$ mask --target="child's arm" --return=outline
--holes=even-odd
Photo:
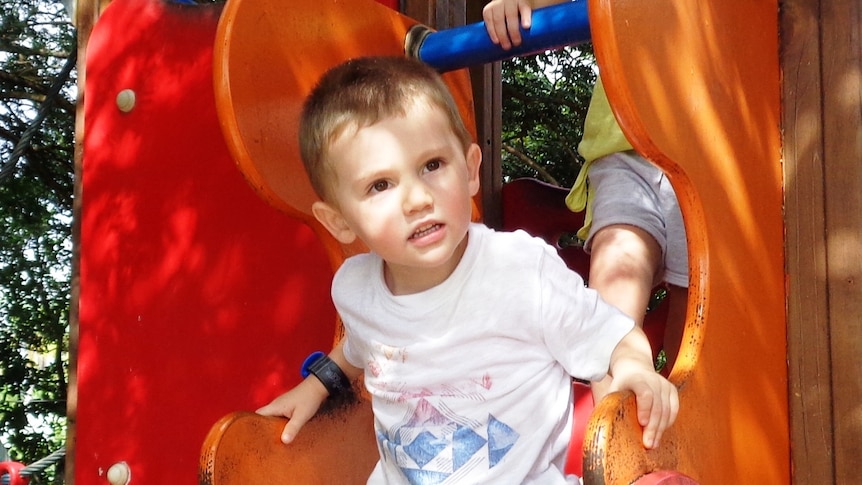
[[[650,345],[642,329],[635,326],[616,346],[611,356],[610,371],[612,379],[610,391],[623,390],[632,390],[636,397],[639,424],[644,427],[643,442],[645,447],[651,449],[658,446],[663,432],[675,421],[679,408],[679,401],[676,387],[666,379],[655,371],[652,361]]]
[[[490,37],[493,43],[498,44],[506,51],[513,46],[518,46],[521,42],[521,37],[519,26],[529,30],[531,26],[531,10],[563,2],[569,0],[492,0],[483,9],[483,17]]]
[[[281,436],[282,443],[289,444],[294,439],[304,424],[314,416],[321,405],[329,395],[328,390],[320,380],[315,375],[310,375],[292,389],[256,411],[258,414],[270,416],[282,416],[290,419],[285,426]],[[343,344],[339,343],[328,356],[344,373],[349,381],[353,382],[360,374],[362,370],[351,365],[346,360],[343,353]]]

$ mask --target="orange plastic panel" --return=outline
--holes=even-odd
[[[637,479],[657,470],[674,469],[679,466],[677,457],[681,443],[678,441],[685,438],[685,432],[678,428],[664,437],[661,446],[654,450],[644,450],[642,444],[642,432],[637,419],[634,396],[631,392],[610,394],[597,405],[587,427],[585,434],[583,477],[585,485],[611,484],[616,485],[629,485]]]
[[[612,444],[621,427],[637,427],[636,421],[616,415],[633,412],[632,402],[620,409],[607,407],[594,415],[593,431],[611,437],[607,440],[587,435],[596,444],[593,466],[602,467],[608,483],[629,483],[641,475],[607,476],[614,460],[638,462],[643,471],[677,469],[702,483],[790,483],[789,438],[788,425],[782,195],[779,118],[780,104],[778,57],[778,5],[776,1],[731,0],[720,2],[665,0],[590,0],[591,27],[602,77],[617,118],[635,147],[666,170],[678,193],[688,232],[692,276],[687,325],[680,356],[670,378],[679,385],[682,409],[663,446],[670,449],[650,457],[633,441],[625,452]]]
[[[302,431],[291,445],[284,445],[278,440],[287,419],[260,416],[252,413],[240,412],[227,415],[215,424],[206,438],[202,449],[199,481],[201,485],[264,485],[292,483],[306,485],[364,485],[378,458],[370,401],[362,401],[329,413],[320,413],[303,427]]]

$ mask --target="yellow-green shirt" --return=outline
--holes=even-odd
[[[586,240],[592,220],[591,194],[587,189],[587,175],[589,168],[595,160],[609,154],[632,150],[632,146],[625,137],[615,118],[606,95],[600,76],[598,76],[586,115],[582,140],[578,147],[579,153],[584,157],[585,161],[571,190],[566,199],[567,206],[573,211],[577,212],[586,210],[584,226],[578,232],[578,237]]]

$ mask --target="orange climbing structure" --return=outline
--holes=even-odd
[[[666,171],[678,192],[689,234],[691,277],[689,310],[681,355],[669,377],[679,386],[682,405],[679,419],[658,451],[643,451],[631,396],[615,395],[598,405],[587,428],[583,473],[588,483],[629,483],[651,472],[677,470],[701,482],[732,481],[785,484],[790,478],[786,363],[784,346],[774,344],[785,341],[782,182],[780,159],[777,4],[766,2],[728,2],[708,6],[676,2],[627,2],[591,1],[589,11],[595,50],[615,113],[634,146]],[[287,180],[296,183],[302,175],[265,177],[263,166],[275,166],[292,174],[303,173],[298,157],[259,140],[273,140],[289,126],[287,120],[263,116],[257,99],[263,83],[250,74],[266,64],[269,74],[299,64],[295,54],[265,44],[259,35],[264,26],[281,25],[287,31],[295,31],[292,19],[260,19],[271,8],[264,2],[233,2],[222,17],[223,54],[215,56],[224,63],[216,68],[219,114],[230,122],[227,131],[240,166],[253,165],[251,180],[266,200],[302,211],[311,202],[294,198],[302,191],[289,187],[281,197],[273,187]],[[393,39],[377,38],[365,49],[366,30],[334,1],[325,16],[331,25],[350,25],[338,42],[311,62],[303,57],[302,72],[317,77],[324,69],[356,54],[343,45],[372,53],[378,45],[390,45],[397,52],[406,31],[403,16],[381,11],[375,25],[398,24],[392,29],[378,29]],[[312,86],[296,73],[298,87],[287,96],[265,88],[275,99],[290,106]],[[313,430],[315,440],[350,432],[350,428]],[[280,116],[295,120],[296,110],[272,108]],[[750,355],[758,355],[758,365],[738,365]],[[336,266],[345,252],[331,247]],[[323,9],[326,2],[313,2],[308,11]],[[205,460],[218,456],[216,450],[207,450]],[[298,471],[285,465],[286,474]],[[321,35],[314,41],[328,44]]]

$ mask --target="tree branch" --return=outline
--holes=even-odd
[[[520,161],[537,172],[541,179],[556,186],[560,185],[558,181],[538,163],[519,150],[508,144],[503,143],[502,147],[507,152],[516,157]]]
[[[70,51],[61,51],[46,49],[36,49],[23,46],[18,44],[10,43],[0,40],[0,51],[23,55],[29,57],[53,57],[65,59],[70,55]]]
[[[6,99],[25,100],[32,101],[37,104],[43,103],[47,97],[47,93],[14,91],[15,92],[9,92],[2,96],[0,96],[0,99]],[[71,102],[62,96],[58,96],[54,102],[57,106],[67,113],[74,114],[76,110],[75,103]]]

